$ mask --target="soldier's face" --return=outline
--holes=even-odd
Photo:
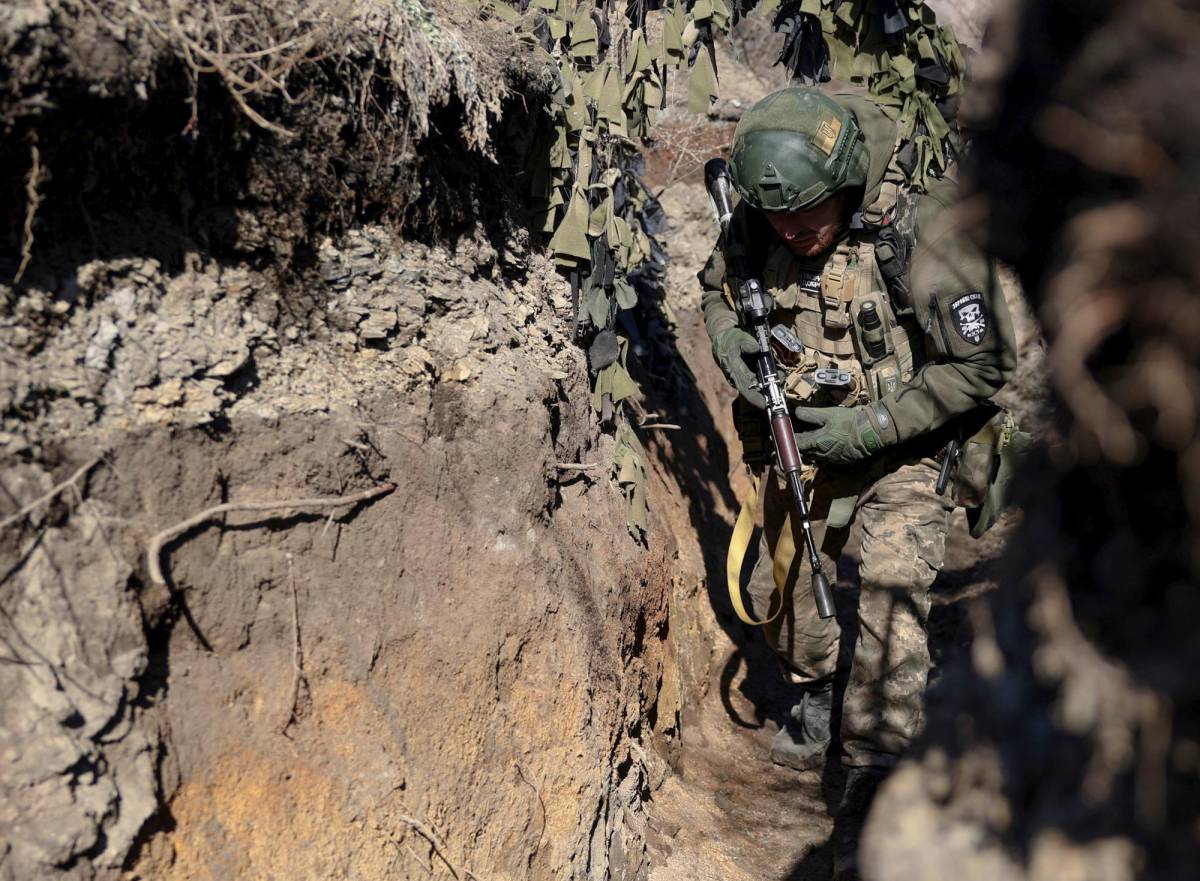
[[[780,213],[768,213],[767,217],[773,228],[791,251],[798,256],[811,257],[820,255],[831,247],[845,228],[845,194],[838,193],[815,207],[803,211]]]

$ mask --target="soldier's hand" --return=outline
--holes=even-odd
[[[798,433],[796,437],[798,450],[828,464],[843,465],[855,463],[874,455],[886,446],[880,420],[891,420],[872,408],[883,406],[876,404],[850,408],[840,407],[796,407],[794,417],[800,422],[818,426],[815,430]]]
[[[712,342],[714,358],[722,370],[728,382],[750,403],[760,409],[766,409],[766,400],[756,386],[757,378],[755,372],[745,360],[745,355],[759,352],[757,341],[750,334],[738,327],[730,327],[714,335]]]

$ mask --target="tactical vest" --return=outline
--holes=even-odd
[[[853,406],[884,398],[907,382],[926,360],[925,337],[910,311],[896,307],[877,263],[872,237],[854,233],[823,259],[813,260],[794,256],[783,244],[771,245],[763,273],[763,284],[775,299],[775,309],[772,313],[772,334],[776,357],[785,375],[784,394],[800,404],[815,406]]]

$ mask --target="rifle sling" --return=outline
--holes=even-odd
[[[789,572],[796,557],[796,547],[791,513],[786,516],[773,556],[773,579],[775,586],[771,596],[768,616],[761,620],[755,619],[748,611],[742,597],[741,575],[746,554],[754,535],[762,475],[753,475],[749,492],[743,500],[727,551],[727,587],[731,603],[737,617],[743,622],[752,626],[760,626],[770,623],[784,610],[784,592]]]

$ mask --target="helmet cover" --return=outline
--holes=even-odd
[[[864,185],[868,166],[868,153],[857,122],[852,113],[834,100],[813,88],[789,87],[766,96],[744,114],[735,129],[730,163],[734,186],[743,199],[764,212],[786,212],[803,210],[816,206],[839,190]]]

